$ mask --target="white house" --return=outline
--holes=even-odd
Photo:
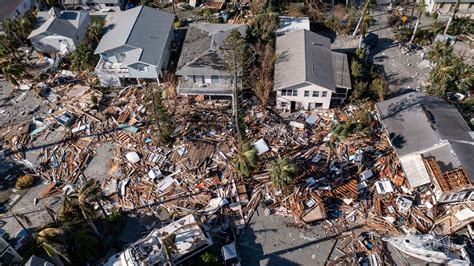
[[[426,8],[427,12],[431,14],[438,13],[439,17],[443,17],[445,18],[450,16],[456,4],[457,0],[425,0]],[[460,0],[459,6],[457,11],[456,16],[461,17],[465,17],[474,18],[474,0]]]
[[[91,18],[88,13],[84,11],[62,10],[53,7],[49,11],[39,12],[37,15],[35,29],[30,34],[28,38],[36,50],[43,53],[56,53],[63,54],[74,51],[78,45],[82,42],[85,36],[87,29],[91,22]]]
[[[0,0],[0,34],[3,33],[3,28],[2,30],[1,24],[5,19],[12,18],[22,15],[26,13],[32,9],[35,6],[36,2],[35,0]]]
[[[318,108],[328,108],[332,105],[344,103],[348,92],[351,88],[350,75],[347,56],[341,53],[331,51],[329,38],[320,35],[307,30],[299,30],[276,37],[276,53],[279,57],[276,62],[275,66],[274,83],[274,89],[277,94],[277,109],[284,111],[294,111],[298,109],[312,110]]]
[[[240,24],[221,24],[198,23],[189,25],[178,64],[176,74],[180,76],[180,82],[177,90],[179,94],[191,95],[228,96],[232,96],[233,88],[234,84],[233,75],[226,70],[221,47],[224,41],[232,30],[237,29],[244,37],[246,32],[246,25]]]
[[[123,9],[129,0],[64,0],[63,3],[67,8],[81,8],[84,10],[113,10],[117,11]]]
[[[169,57],[171,52],[170,48],[174,35],[173,27],[174,15],[159,10],[144,6],[140,6],[122,12],[120,11],[109,13],[105,27],[106,31],[94,53],[100,55],[100,59],[96,67],[96,72],[102,86],[122,86],[125,81],[132,80],[151,80],[159,82],[162,70],[167,68]]]

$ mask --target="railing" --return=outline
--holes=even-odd
[[[198,84],[188,81],[181,81],[178,86],[177,92],[181,94],[196,95],[206,95],[227,96],[232,96],[233,90],[231,84]]]

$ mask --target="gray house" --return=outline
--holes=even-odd
[[[36,3],[36,1],[34,0],[0,0],[0,34],[4,33],[3,29],[1,25],[2,23],[5,19],[14,18],[18,16],[22,15],[30,11]]]
[[[31,32],[28,38],[36,50],[43,53],[54,53],[65,54],[74,51],[78,45],[82,42],[85,36],[87,29],[91,22],[91,18],[88,13],[84,11],[62,10],[53,7],[48,11],[38,12],[36,19],[35,29]]]
[[[311,110],[318,108],[328,108],[333,104],[339,104],[344,102],[351,87],[349,67],[346,54],[331,51],[329,38],[320,35],[307,30],[299,30],[276,37],[276,52],[279,57],[275,63],[274,88],[277,94],[277,109],[284,111],[293,111],[299,109]]]
[[[225,68],[222,52],[220,48],[223,42],[232,30],[237,29],[244,37],[246,32],[246,25],[238,24],[218,24],[201,23],[189,25],[179,60],[176,74],[180,76],[180,80],[177,92],[186,95],[232,96],[233,86],[234,81],[232,74],[228,73]]]
[[[427,96],[418,92],[411,92],[376,104],[378,115],[387,132],[389,141],[400,158],[401,164],[411,188],[414,188],[431,184],[430,174],[425,166],[427,158],[434,158],[439,166],[441,172],[453,171],[462,166],[463,170],[473,183],[474,181],[474,135],[456,108],[445,102],[441,97]]]
[[[107,30],[94,53],[100,55],[100,59],[96,67],[96,72],[102,86],[122,86],[124,81],[131,79],[136,80],[151,80],[159,82],[162,70],[167,68],[170,52],[171,43],[174,38],[173,23],[174,15],[159,10],[144,6],[140,6],[123,12],[118,11],[109,14],[107,20],[105,27]]]

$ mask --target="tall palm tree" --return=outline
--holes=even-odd
[[[372,18],[369,13],[365,13],[361,19],[360,30],[359,48],[361,48],[361,46],[363,39],[368,32]]]
[[[239,141],[236,146],[237,150],[237,154],[232,160],[233,163],[237,170],[244,176],[249,176],[255,169],[257,167],[258,159],[257,151],[253,148],[249,142],[245,142]]]
[[[440,61],[435,65],[430,74],[430,78],[432,83],[431,86],[431,91],[437,95],[443,97],[445,96],[447,86],[449,85],[450,81],[452,81],[453,77],[452,69],[455,67],[450,64],[449,60],[445,59]]]
[[[415,37],[418,27],[420,23],[421,17],[424,11],[425,11],[426,3],[425,5],[425,0],[419,0],[419,3],[416,4],[418,13],[418,15],[414,30],[411,38],[409,42],[411,44],[413,41]]]
[[[88,40],[89,44],[97,45],[100,41],[100,39],[102,35],[102,31],[104,24],[103,20],[96,20],[88,27],[86,35]]]
[[[294,180],[294,178],[298,173],[298,167],[287,158],[283,158],[279,157],[279,158],[275,160],[270,163],[270,176],[273,184],[280,189],[292,184]]]
[[[19,81],[26,72],[24,66],[21,64],[13,61],[9,61],[7,62],[3,62],[0,66],[0,72],[4,77],[7,80],[11,83],[16,86],[19,86]]]
[[[352,36],[355,37],[357,33],[358,32],[363,20],[364,20],[364,16],[365,18],[367,14],[370,14],[371,10],[371,0],[366,0],[366,3],[364,9],[360,18],[358,24],[357,24]]]
[[[63,265],[59,257],[61,257],[65,260],[70,264],[71,264],[66,234],[64,230],[60,228],[46,228],[38,232],[36,239],[39,245],[41,245],[46,252],[53,260],[56,265]]]
[[[459,8],[460,2],[460,0],[457,0],[452,11],[451,16],[450,16],[443,34],[445,34],[446,35],[452,22],[454,19],[457,12]]]

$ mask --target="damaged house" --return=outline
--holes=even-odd
[[[437,200],[445,199],[447,194],[471,187],[474,176],[474,135],[456,108],[447,103],[441,98],[433,96],[427,96],[418,92],[411,92],[376,104],[378,115],[387,132],[390,144],[394,147],[399,158],[409,184],[410,188],[414,189],[423,186],[430,186]]]
[[[145,80],[155,81],[159,83],[159,79],[162,75],[162,70],[167,68],[171,50],[170,49],[174,36],[173,25],[174,15],[152,8],[145,6],[141,6],[122,12],[115,12],[109,13],[107,20],[109,22],[105,25],[106,31],[94,53],[100,55],[100,59],[95,70],[102,86],[114,86],[118,87],[124,85],[125,82]]]
[[[279,57],[276,62],[275,66],[274,83],[274,90],[277,94],[277,109],[292,112],[299,109],[311,110],[319,108],[327,109],[331,106],[344,103],[348,93],[351,88],[350,75],[348,62],[346,54],[331,51],[330,39],[323,36],[307,30],[300,30],[292,32],[276,37],[276,53]]]
[[[119,265],[176,265],[182,262],[213,244],[213,241],[201,227],[193,215],[188,215],[159,229],[155,229],[143,238],[132,244],[122,252],[112,256],[102,264],[106,266]]]
[[[39,52],[49,54],[57,53],[60,54],[66,54],[72,52],[81,44],[85,37],[87,29],[91,22],[91,18],[87,11],[61,10],[54,7],[47,11],[42,11],[37,13],[35,28],[28,37],[35,49]]]
[[[233,75],[226,70],[221,45],[233,29],[237,29],[244,37],[247,26],[240,24],[220,24],[198,23],[190,25],[187,31],[177,68],[176,74],[180,76],[180,80],[177,90],[179,94],[188,95],[225,96],[232,97],[234,80]]]

